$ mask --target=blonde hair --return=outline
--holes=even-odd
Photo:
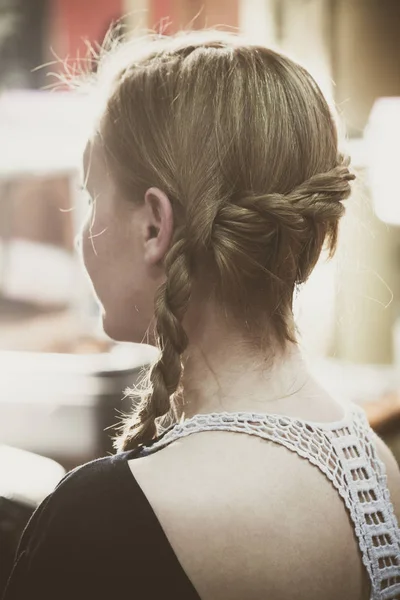
[[[319,257],[325,241],[332,256],[336,246],[339,220],[345,210],[341,202],[350,195],[349,161],[338,151],[338,137],[334,116],[318,86],[307,70],[281,53],[243,41],[237,36],[216,31],[186,33],[166,38],[154,37],[135,45],[135,52],[125,45],[111,68],[99,66],[98,77],[111,72],[99,130],[113,175],[123,194],[134,201],[142,198],[150,186],[160,187],[168,196],[173,208],[175,228],[171,246],[165,258],[165,283],[159,288],[155,301],[155,326],[161,355],[148,373],[149,386],[140,393],[115,442],[116,449],[127,450],[148,442],[156,436],[155,420],[171,410],[171,401],[178,392],[182,373],[182,356],[189,342],[182,324],[196,282],[201,282],[234,322],[263,343],[274,340],[282,349],[288,341],[296,342],[292,311],[293,294],[296,286],[306,281]]]

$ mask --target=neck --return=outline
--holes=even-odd
[[[201,310],[194,310],[186,319],[184,324],[190,343],[183,357],[184,370],[182,380],[182,392],[174,406],[176,418],[189,418],[199,414],[214,412],[273,412],[277,409],[285,409],[289,402],[293,405],[310,392],[313,383],[298,346],[292,343],[283,351],[273,347],[263,351],[254,347],[244,336],[230,326],[209,306],[202,305]]]

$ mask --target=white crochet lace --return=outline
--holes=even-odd
[[[163,437],[148,447],[142,447],[141,455],[150,454],[178,439],[197,432],[216,430],[230,431],[254,435],[283,445],[319,468],[337,489],[345,504],[353,521],[363,560],[371,581],[371,600],[400,600],[400,531],[388,490],[385,466],[377,454],[372,436],[372,431],[363,408],[350,402],[346,406],[346,414],[342,420],[332,423],[319,423],[276,414],[238,413],[221,413],[201,414],[171,426],[162,432]]]

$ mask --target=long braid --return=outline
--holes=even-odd
[[[160,350],[160,356],[148,375],[151,389],[146,391],[136,409],[124,423],[121,436],[117,438],[115,446],[119,450],[126,450],[134,448],[153,439],[156,434],[155,419],[168,413],[171,407],[170,399],[178,389],[182,373],[182,367],[181,356],[188,344],[188,340],[182,324],[183,317],[188,307],[191,291],[191,277],[189,265],[189,256],[186,239],[177,233],[174,241],[165,259],[166,280],[159,288],[155,302],[155,314],[157,339]]]

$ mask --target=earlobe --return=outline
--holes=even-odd
[[[173,231],[173,213],[171,204],[169,198],[161,189],[153,187],[147,190],[145,194],[146,220],[147,220],[146,227],[147,232],[145,243],[145,259],[150,264],[156,264],[162,261],[171,243]]]

